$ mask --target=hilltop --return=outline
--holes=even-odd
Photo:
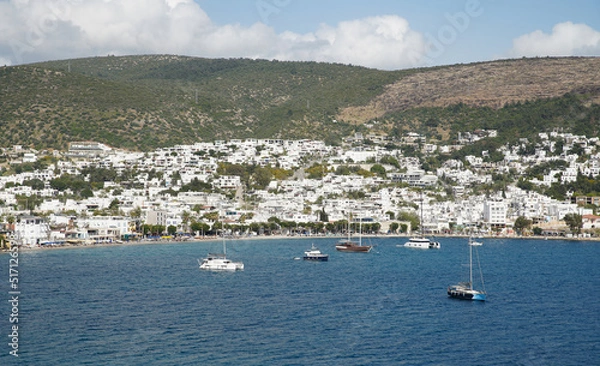
[[[487,107],[498,109],[514,103],[561,97],[567,93],[590,94],[592,103],[600,103],[600,58],[536,58],[531,59],[505,60],[424,70],[407,76],[385,87],[385,92],[373,99],[367,106],[349,107],[342,111],[341,118],[359,123],[365,122],[365,115],[370,114],[369,118],[380,118],[389,113],[424,107],[447,107],[461,103],[470,107]]]
[[[600,58],[544,58],[508,60],[396,71],[384,71],[348,65],[308,62],[286,62],[240,59],[211,59],[166,55],[102,57],[56,61],[0,68],[0,123],[3,133],[0,137],[0,146],[7,147],[18,144],[38,149],[51,148],[64,149],[71,140],[94,140],[116,147],[147,151],[159,147],[229,138],[317,138],[334,144],[354,132],[385,133],[397,138],[407,131],[416,131],[442,142],[450,142],[459,130],[497,129],[501,139],[529,136],[533,133],[558,127],[597,137],[600,114]]]

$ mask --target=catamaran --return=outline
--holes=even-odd
[[[469,300],[486,301],[486,293],[481,272],[481,267],[479,264],[479,258],[477,254],[479,271],[480,273],[482,290],[477,290],[473,288],[473,248],[476,248],[482,245],[482,242],[475,241],[471,236],[468,241],[469,251],[469,282],[461,282],[456,285],[449,286],[447,290],[448,296],[459,299]]]
[[[413,237],[406,241],[403,246],[406,247],[422,249],[439,249],[441,245],[438,241],[434,241],[421,235]],[[423,197],[421,191],[420,223],[420,227],[421,225],[420,231],[423,232]]]
[[[201,261],[198,258],[199,268],[204,270],[221,271],[230,271],[243,270],[245,265],[241,262],[234,262],[227,258],[226,253],[226,247],[225,234],[223,230],[223,253],[216,254],[212,253],[209,253],[208,256]]]

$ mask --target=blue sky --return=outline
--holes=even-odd
[[[308,60],[344,63],[384,69],[395,69],[492,60],[502,58],[542,56],[600,55],[600,0],[559,1],[555,0],[425,0],[421,1],[389,0],[352,1],[334,0],[16,0],[0,0],[0,64],[12,65],[47,60],[94,56],[163,53],[207,57],[240,57],[287,60]]]

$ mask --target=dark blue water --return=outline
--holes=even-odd
[[[479,250],[489,299],[484,303],[447,299],[446,286],[464,279],[468,254],[465,239],[442,239],[441,250],[417,250],[395,246],[404,239],[371,239],[376,248],[370,253],[339,253],[334,250],[335,239],[313,240],[322,251],[330,254],[330,262],[315,263],[293,260],[309,248],[312,240],[233,241],[227,246],[231,258],[245,262],[245,272],[221,273],[199,271],[196,259],[221,248],[219,243],[193,243],[161,245],[144,245],[19,252],[19,358],[9,355],[9,323],[8,254],[0,254],[0,267],[3,273],[0,312],[0,330],[4,340],[0,345],[0,365],[457,365],[569,365],[600,364],[600,242],[513,240],[486,240]]]

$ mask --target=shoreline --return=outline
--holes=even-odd
[[[212,237],[194,238],[183,240],[147,240],[125,241],[109,243],[85,244],[48,245],[44,246],[39,245],[31,247],[29,246],[20,246],[18,251],[30,251],[45,250],[111,247],[138,245],[154,245],[175,244],[194,243],[211,242],[221,240],[221,237]],[[246,240],[251,241],[263,240],[300,239],[343,239],[348,236],[342,235],[295,235],[291,236],[285,235],[266,235],[260,236],[254,235],[252,236],[239,236],[227,238],[227,240],[240,241]],[[592,237],[575,237],[553,236],[544,237],[542,236],[518,236],[482,236],[477,238],[482,239],[520,239],[539,240],[543,241],[548,240],[558,240],[584,242],[600,242],[600,238]],[[409,238],[413,235],[399,234],[383,234],[379,235],[363,235],[362,238],[370,239],[379,238]],[[468,238],[470,235],[456,235],[446,235],[426,236],[434,238]],[[0,252],[9,252],[10,249],[3,248]]]

